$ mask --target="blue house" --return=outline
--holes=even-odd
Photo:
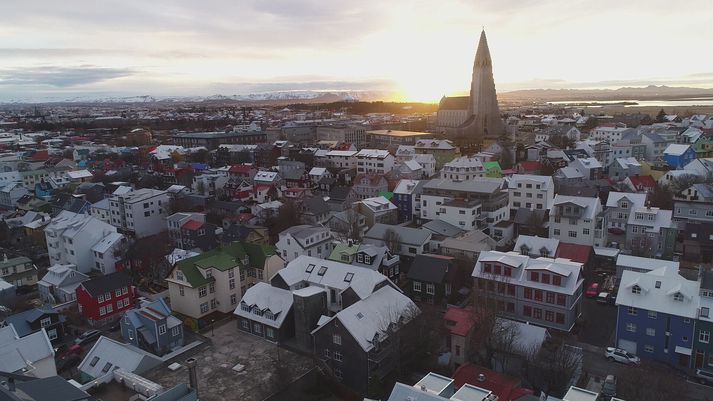
[[[421,181],[415,180],[404,179],[400,180],[393,192],[392,203],[397,206],[398,216],[399,222],[411,221],[414,217],[418,217],[418,214],[414,215],[415,210],[415,206],[420,206],[416,199],[421,193],[423,184]]]
[[[673,169],[682,169],[686,165],[695,159],[695,151],[693,147],[687,144],[671,144],[663,151],[663,160]]]
[[[618,309],[616,335],[616,345],[643,358],[650,358],[676,367],[691,368],[694,339],[694,328],[700,303],[699,282],[686,279],[680,275],[675,267],[667,266],[647,272],[623,271],[621,282],[616,302]]]
[[[156,355],[162,355],[182,346],[183,342],[183,329],[182,322],[172,315],[172,311],[162,298],[151,302],[143,302],[140,308],[127,311],[120,322],[122,336],[125,341]]]

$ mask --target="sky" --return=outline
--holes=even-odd
[[[187,96],[228,95],[300,90],[329,90],[374,91],[402,100],[437,101],[441,96],[465,92],[469,86],[473,59],[481,29],[485,26],[492,57],[496,86],[499,92],[521,89],[610,88],[656,84],[713,88],[713,1],[611,0],[388,0],[171,0],[33,0],[4,2],[0,16],[0,100],[117,96]]]

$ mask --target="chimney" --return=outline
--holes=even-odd
[[[197,362],[195,358],[188,358],[185,362],[188,368],[189,376],[189,387],[197,393],[198,392],[197,369],[196,362]]]
[[[481,382],[485,382],[486,378],[487,377],[483,374],[481,372],[478,376],[478,381]]]

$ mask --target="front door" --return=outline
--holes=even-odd
[[[688,367],[690,362],[690,357],[689,355],[679,354],[679,366],[684,367]]]
[[[704,357],[704,353],[700,351],[698,351],[696,352],[695,361],[695,368],[698,369],[702,368],[703,366]]]

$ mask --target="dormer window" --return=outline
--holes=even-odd
[[[656,281],[655,284],[655,288],[661,288],[661,281]]]
[[[635,285],[631,288],[631,292],[634,294],[640,294],[641,292],[641,287],[637,285]]]
[[[678,292],[674,294],[673,298],[674,300],[679,302],[683,302],[684,298],[684,296],[679,292]]]

